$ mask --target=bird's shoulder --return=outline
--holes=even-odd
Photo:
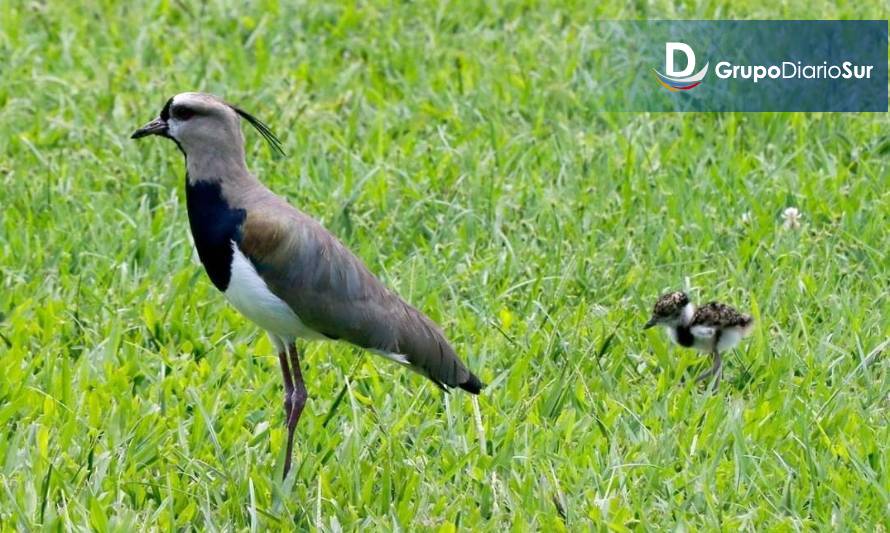
[[[358,257],[354,254],[320,223],[271,192],[264,192],[243,203],[245,215],[238,244],[240,250],[250,259],[270,288],[286,301],[295,306],[304,298],[312,295],[323,298],[328,305],[336,305],[340,302],[353,302],[375,296],[380,297],[389,296],[387,290]]]
[[[750,322],[750,317],[741,313],[731,306],[718,302],[710,302],[697,308],[689,327],[716,328],[734,326],[744,326]]]
[[[248,206],[244,211],[244,218],[242,223],[239,246],[246,255],[257,257],[266,257],[275,254],[280,251],[281,247],[290,244],[296,244],[301,232],[301,227],[306,223],[302,219],[301,213],[290,206],[281,206],[276,203]]]
[[[286,200],[263,188],[247,196],[243,196],[239,206],[244,211],[244,219],[241,227],[239,247],[248,256],[258,258],[271,258],[286,259],[286,254],[298,252],[300,247],[336,242],[336,238],[318,222],[290,204]]]

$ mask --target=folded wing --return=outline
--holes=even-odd
[[[728,327],[746,327],[751,324],[753,318],[748,315],[739,312],[731,306],[717,302],[710,302],[703,305],[697,309],[690,324],[690,329],[698,328],[702,332],[713,330],[712,336],[718,329]]]
[[[272,292],[287,303],[307,326],[331,339],[341,339],[364,348],[384,353],[397,360],[403,360],[441,387],[459,387],[476,394],[484,386],[459,359],[436,324],[383,285],[349,250],[317,222],[271,194],[258,205],[248,207],[240,238],[239,247],[251,261]]]
[[[695,337],[701,339],[712,339],[715,335],[717,330],[714,326],[699,325],[695,325],[690,327],[690,333]]]

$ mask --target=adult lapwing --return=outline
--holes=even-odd
[[[477,395],[484,385],[463,363],[433,321],[387,288],[342,243],[317,222],[266,188],[247,168],[240,119],[244,119],[268,141],[272,149],[283,154],[279,140],[264,123],[243,110],[209,94],[189,92],[169,98],[158,117],[132,133],[133,140],[155,134],[173,140],[184,155],[186,166],[186,200],[190,227],[198,255],[212,283],[240,313],[267,331],[277,350],[284,382],[286,423],[288,435],[284,475],[290,470],[295,429],[308,396],[301,372],[295,339],[344,340],[404,365],[428,378],[444,390],[455,386]]]
[[[728,305],[718,302],[711,302],[697,308],[690,301],[686,294],[678,291],[662,295],[656,302],[650,320],[644,325],[644,329],[659,325],[665,327],[672,341],[681,346],[688,347],[711,354],[713,359],[711,368],[697,377],[697,383],[714,376],[715,388],[719,383],[722,371],[722,353],[733,348],[752,331],[754,322],[751,316],[740,312]]]

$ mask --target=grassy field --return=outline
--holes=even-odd
[[[568,4],[386,3],[355,8],[310,4],[149,1],[74,3],[10,1],[0,3],[0,459],[0,529],[130,531],[134,529],[506,530],[781,530],[885,528],[890,506],[890,375],[887,354],[890,331],[890,122],[886,114],[607,114],[588,106],[590,88],[579,80],[593,20],[605,18],[889,18],[886,2],[685,2]],[[270,341],[228,306],[206,278],[192,248],[184,204],[182,158],[170,142],[130,142],[128,134],[156,114],[169,95],[194,88],[217,93],[264,118],[282,138],[288,158],[274,158],[255,132],[246,132],[251,168],[273,189],[329,227],[390,285],[440,323],[468,364],[490,385],[477,400],[463,393],[444,395],[421,377],[343,344],[306,344],[303,362],[311,400],[298,428],[295,475],[280,483],[284,438],[281,378]],[[712,396],[690,383],[707,358],[669,345],[662,332],[640,330],[658,293],[685,286],[696,300],[722,299],[754,313],[757,331],[728,358],[724,385]],[[801,211],[800,228],[784,228],[782,211],[793,206]]]

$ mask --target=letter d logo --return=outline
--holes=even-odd
[[[665,67],[666,75],[655,71],[661,85],[673,92],[691,89],[699,85],[706,74],[709,64],[708,62],[696,75],[691,75],[694,71],[696,63],[695,53],[690,46],[685,43],[679,42],[665,42]],[[676,56],[676,52],[682,52],[686,57],[686,67],[681,71],[676,71],[674,60]]]
[[[691,47],[685,43],[677,42],[667,42],[665,46],[665,58],[666,72],[667,76],[681,78],[689,76],[694,70],[696,60],[695,55]],[[685,69],[681,71],[675,70],[674,65],[675,52],[683,52],[686,56],[687,65]]]

